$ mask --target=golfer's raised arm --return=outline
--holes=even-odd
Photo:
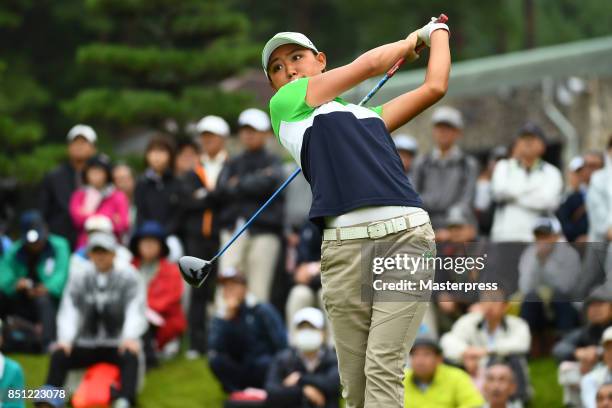
[[[332,100],[365,80],[374,76],[382,75],[403,56],[409,61],[419,58],[414,50],[416,46],[416,35],[402,40],[375,48],[361,55],[351,63],[331,70],[315,76],[310,77],[306,97],[306,103],[314,108]]]
[[[416,89],[399,96],[388,102],[383,105],[382,116],[388,130],[392,132],[435,103],[443,97],[447,90],[450,71],[451,59],[449,44],[449,33],[445,30],[440,29],[435,31],[431,34],[431,46],[429,59],[424,83]]]

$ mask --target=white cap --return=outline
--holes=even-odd
[[[293,325],[296,326],[304,322],[308,322],[314,327],[320,330],[323,330],[325,322],[323,313],[319,309],[311,307],[307,307],[297,311],[293,318]]]
[[[113,233],[113,224],[110,218],[104,215],[99,214],[97,215],[93,215],[88,217],[85,222],[84,228],[87,233],[90,233],[94,231],[100,232]]]
[[[580,156],[578,156],[573,158],[570,162],[568,167],[571,172],[575,172],[584,167],[585,163],[584,159]]]
[[[460,111],[452,107],[448,106],[443,106],[436,109],[433,113],[431,120],[433,125],[442,124],[446,124],[458,129],[463,129],[464,125],[463,119],[462,115]]]
[[[111,234],[103,232],[96,232],[88,237],[87,250],[90,251],[95,248],[102,248],[108,251],[114,252],[117,246],[117,242],[115,236]]]
[[[303,34],[295,32],[280,32],[273,36],[266,44],[262,52],[262,63],[263,69],[267,77],[269,78],[267,70],[270,57],[274,50],[283,45],[290,44],[296,44],[312,50],[316,53],[318,53],[317,49],[310,39]]]
[[[224,137],[228,137],[230,134],[230,128],[227,122],[222,118],[218,116],[213,115],[209,115],[202,118],[196,125],[196,129],[199,134],[206,132],[212,133]]]
[[[78,124],[71,128],[67,135],[67,142],[71,142],[78,136],[82,136],[88,141],[93,144],[97,141],[97,135],[93,128],[87,125],[82,124]]]
[[[603,333],[601,339],[601,343],[603,346],[606,342],[611,341],[612,341],[612,326],[610,327],[608,327]]]
[[[402,150],[409,151],[415,153],[418,151],[418,143],[415,138],[409,135],[403,134],[399,134],[395,136],[394,135],[393,139],[395,146],[397,150]]]
[[[270,120],[268,116],[264,111],[254,108],[244,110],[239,116],[238,121],[238,127],[249,126],[256,130],[256,131],[265,132],[270,130]]]

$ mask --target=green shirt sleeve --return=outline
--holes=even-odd
[[[55,264],[53,272],[46,278],[41,278],[50,293],[57,298],[61,297],[64,287],[68,277],[69,262],[70,256],[70,247],[68,241],[62,237],[58,236],[51,236],[49,239],[54,249],[55,255],[54,253]]]
[[[377,115],[382,117],[383,104],[378,106],[372,107],[368,107],[368,109],[369,109],[376,113]]]
[[[315,109],[309,106],[305,100],[308,83],[308,78],[301,78],[297,80],[289,83],[280,88],[270,101],[270,113],[272,125],[275,135],[279,138],[280,121],[291,122],[295,122],[307,118]]]

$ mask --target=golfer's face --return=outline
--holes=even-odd
[[[298,78],[309,77],[319,74],[325,69],[325,55],[322,53],[315,55],[312,50],[293,44],[287,44],[277,48],[271,55],[268,66],[268,73],[273,88],[277,90],[284,85]]]

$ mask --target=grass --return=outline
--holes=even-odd
[[[150,371],[147,375],[144,388],[139,396],[139,406],[149,408],[193,408],[197,407],[222,408],[224,396],[221,388],[203,360],[187,360],[179,358],[164,364],[160,368]],[[535,390],[535,396],[531,407],[545,407],[549,408],[562,407],[562,391],[557,382],[557,370],[555,361],[550,358],[533,360],[529,365],[532,383]],[[43,384],[47,373],[48,365],[48,357],[18,354],[9,356],[21,363],[25,373],[27,388],[34,388]]]

